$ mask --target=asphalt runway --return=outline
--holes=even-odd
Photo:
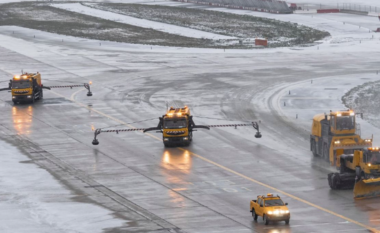
[[[78,201],[85,196],[86,200],[114,211],[114,217],[125,220],[125,226],[103,230],[110,232],[354,232],[377,232],[380,228],[380,218],[378,210],[378,199],[354,201],[350,190],[342,191],[331,191],[327,182],[327,173],[332,169],[318,158],[313,158],[309,148],[309,132],[299,127],[278,112],[278,106],[273,106],[273,99],[278,93],[298,82],[327,77],[360,74],[376,70],[380,61],[377,50],[356,52],[342,50],[334,53],[325,52],[299,53],[290,50],[273,53],[189,53],[115,51],[105,46],[99,47],[77,43],[58,44],[49,38],[26,40],[28,34],[20,32],[11,36],[3,29],[1,38],[5,44],[7,38],[17,44],[0,46],[0,74],[3,80],[22,69],[29,72],[40,71],[45,86],[93,81],[92,90],[95,96],[87,97],[85,89],[60,89],[44,92],[44,100],[31,104],[12,105],[9,92],[0,92],[0,138],[23,150],[32,161],[50,172],[70,189],[78,193]],[[159,116],[165,113],[166,105],[190,105],[196,124],[215,124],[256,120],[260,122],[263,139],[254,138],[255,130],[251,128],[200,130],[194,133],[193,143],[190,147],[164,148],[160,134],[135,132],[112,134],[103,133],[98,136],[101,145],[92,146],[93,133],[90,129],[108,127],[112,128],[145,127],[157,126]],[[280,223],[265,225],[262,220],[253,221],[249,208],[250,200],[268,192],[279,194],[289,205],[291,216],[290,224]]]

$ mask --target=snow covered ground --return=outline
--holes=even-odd
[[[255,83],[255,77],[247,67],[240,68],[241,64],[248,63],[252,67],[256,66],[259,58],[266,59],[265,65],[261,67],[266,75],[271,75],[273,63],[278,59],[283,59],[283,69],[294,68],[288,62],[294,60],[300,61],[309,57],[331,60],[332,66],[352,55],[352,63],[346,65],[366,73],[362,66],[357,65],[355,59],[363,60],[366,54],[371,57],[380,53],[380,42],[378,34],[368,33],[374,25],[369,17],[339,14],[298,16],[294,15],[270,15],[261,13],[227,9],[213,8],[217,10],[268,17],[305,24],[329,31],[333,35],[318,46],[259,50],[236,50],[181,48],[139,45],[91,40],[53,34],[36,30],[8,26],[0,27],[0,46],[20,54],[24,54],[38,61],[49,61],[49,66],[62,68],[62,64],[66,64],[66,68],[80,77],[90,77],[111,70],[120,65],[124,71],[149,70],[161,65],[154,63],[154,53],[170,62],[164,70],[174,70],[186,63],[188,58],[195,56],[199,63],[209,64],[210,68],[217,63],[221,63],[219,83],[232,83],[237,87],[247,86],[247,82],[238,77],[223,76],[223,72],[250,73],[252,77],[249,84]],[[30,159],[10,144],[0,140],[0,150],[2,154],[0,158],[0,207],[3,211],[0,215],[0,232],[100,232],[103,228],[120,226],[124,222],[111,216],[111,211],[95,205],[72,201],[76,195],[47,172],[32,163],[26,162]],[[315,114],[331,109],[345,109],[340,97],[350,89],[365,82],[378,80],[379,76],[375,74],[375,70],[368,70],[368,74],[336,76],[324,75],[329,65],[318,68],[318,61],[295,64],[296,69],[304,75],[304,81],[292,82],[288,80],[278,83],[261,95],[251,104],[270,113],[266,100],[272,98],[271,104],[280,115],[305,132],[309,130],[311,117]],[[270,147],[276,142],[276,149],[300,158],[305,163],[311,159],[304,154],[310,153],[302,145],[298,148],[291,149],[268,130],[259,144]],[[186,93],[175,90],[168,96],[168,89],[154,93],[150,100],[156,105],[152,107],[142,101],[139,106],[141,111],[150,111],[155,115],[163,110],[157,107],[166,100],[183,98]],[[201,96],[190,93],[193,106],[203,114],[209,117],[221,118],[219,106],[215,105],[202,107],[208,111],[200,111],[199,103],[219,98],[211,94]],[[380,130],[359,119],[362,126],[362,134],[365,138],[375,133],[375,144],[380,143]],[[82,63],[82,67],[88,65],[83,59],[87,56],[102,63],[107,69],[72,67],[75,62]],[[179,77],[168,72],[159,77],[161,82],[175,82]],[[0,63],[0,68],[10,73],[17,73],[21,68],[17,65],[4,67]],[[312,85],[308,74],[312,71],[320,74],[321,78],[313,80]],[[194,76],[209,75],[204,71],[192,69]],[[138,83],[140,76],[135,81],[132,77],[127,83],[131,88]],[[67,78],[53,73],[50,81]],[[107,85],[120,85],[119,80],[108,80]],[[242,57],[232,65],[228,61],[237,57]],[[103,83],[95,84],[94,89],[106,84],[102,76]],[[215,123],[215,121],[202,119],[197,122]],[[60,63],[64,56],[72,63]],[[233,134],[239,135],[239,131],[225,129]],[[33,70],[33,63],[23,69]],[[132,62],[127,61],[127,56],[132,57]],[[228,90],[225,90],[223,94],[229,96]],[[263,117],[263,125],[268,124]],[[142,91],[136,95],[145,95]],[[193,82],[191,88],[196,88]],[[249,91],[246,98],[250,98]],[[282,105],[286,101],[286,108]],[[103,124],[110,124],[105,120]],[[99,107],[98,102],[94,107]],[[241,98],[245,97],[243,92]]]
[[[307,131],[310,130],[311,124],[311,120],[315,114],[326,113],[330,110],[334,111],[346,109],[348,108],[342,103],[342,96],[351,89],[364,83],[378,81],[380,81],[380,76],[374,72],[360,75],[350,75],[329,77],[325,77],[320,79],[308,80],[291,85],[279,92],[273,100],[273,104],[281,115],[285,116],[294,124]],[[361,126],[361,134],[363,138],[371,138],[374,134],[374,145],[380,145],[380,128],[374,126],[357,116],[357,121]],[[367,110],[371,108],[371,104],[368,105]],[[327,105],[330,109],[325,109]]]
[[[321,5],[325,5],[323,6],[329,5],[335,8],[336,8],[338,4],[342,5],[343,4],[353,4],[362,5],[375,6],[380,7],[380,2],[377,0],[338,0],[332,1],[324,0],[320,1],[312,0],[289,0],[291,1],[286,1],[290,3],[304,4],[317,5],[315,6]]]
[[[108,12],[91,8],[86,6],[84,6],[79,3],[70,3],[66,4],[54,4],[50,5],[58,8],[75,12],[87,15],[94,16],[101,18],[132,25],[145,28],[149,28],[160,31],[183,36],[195,38],[218,39],[233,39],[236,37],[225,36],[193,29],[162,23],[143,19],[140,19],[124,15],[117,14],[112,12]]]
[[[332,34],[336,35],[342,32],[346,33],[352,30],[355,34],[368,32],[368,29],[375,30],[380,23],[378,19],[372,17],[358,16],[351,14],[340,13],[318,14],[314,13],[305,15],[291,14],[271,14],[260,12],[236,9],[202,6],[202,9],[214,11],[218,11],[231,13],[243,15],[250,15],[258,17],[262,17],[284,21],[296,23],[322,30],[328,31]],[[161,5],[177,7],[182,5],[184,7],[190,7],[197,6],[196,4],[182,3],[170,1],[160,1],[158,2],[148,2],[143,4],[156,5]],[[348,28],[339,26],[346,20],[350,21]],[[355,28],[349,27],[353,25],[357,26],[361,25],[366,28],[360,28],[363,30],[355,30]],[[375,24],[375,27],[366,27],[364,26],[369,24]]]
[[[33,232],[38,233],[46,232],[63,233],[74,233],[101,232],[106,228],[123,225],[123,221],[112,216],[112,212],[102,207],[87,203],[78,202],[74,200],[79,195],[69,190],[48,172],[34,164],[24,153],[12,145],[0,140],[0,152],[1,150],[0,162],[0,232],[5,233],[29,233]]]

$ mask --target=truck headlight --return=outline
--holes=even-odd
[[[184,137],[183,140],[188,140],[188,137]]]
[[[12,99],[15,99],[17,97],[13,96]]]
[[[338,141],[335,141],[334,144],[340,144],[340,143],[339,139]]]
[[[268,211],[269,216],[270,215],[274,213],[272,211]]]
[[[27,98],[31,98],[30,94],[29,96],[28,94]]]
[[[164,141],[169,141],[169,139],[168,138],[164,138]]]
[[[288,214],[289,212],[289,210],[287,210],[284,212]]]

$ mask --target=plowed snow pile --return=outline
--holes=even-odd
[[[368,82],[358,86],[352,89],[343,96],[342,99],[343,103],[349,108],[353,110],[358,113],[363,113],[363,118],[375,126],[380,128],[380,120],[379,116],[380,112],[380,81],[374,82]]]

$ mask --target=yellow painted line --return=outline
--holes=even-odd
[[[372,232],[380,233],[380,231],[375,228],[366,225],[355,220],[349,218],[325,208],[315,204],[296,196],[261,182],[254,179],[231,169],[213,161],[202,156],[180,147],[176,148],[180,150],[188,153],[208,163],[218,167],[233,174],[257,184],[287,196],[293,199],[318,209],[335,216],[343,219],[357,225],[369,230]],[[113,120],[121,124],[123,124],[131,128],[137,128],[120,120],[104,113],[89,107],[86,105],[79,102],[74,99],[76,93],[78,93],[83,90],[80,90],[73,94],[70,99],[58,93],[52,92],[79,105],[97,113],[103,116]],[[147,133],[146,134],[160,141],[163,140],[151,134]]]
[[[291,198],[311,206],[328,213],[360,226],[374,232],[380,232],[376,229],[349,218],[334,212],[322,207],[310,202],[291,194],[261,182],[249,177],[235,171],[217,163],[185,149],[179,147],[180,150],[189,152],[192,155],[200,159],[216,166],[222,169],[248,180],[265,187],[274,191],[285,195]]]

